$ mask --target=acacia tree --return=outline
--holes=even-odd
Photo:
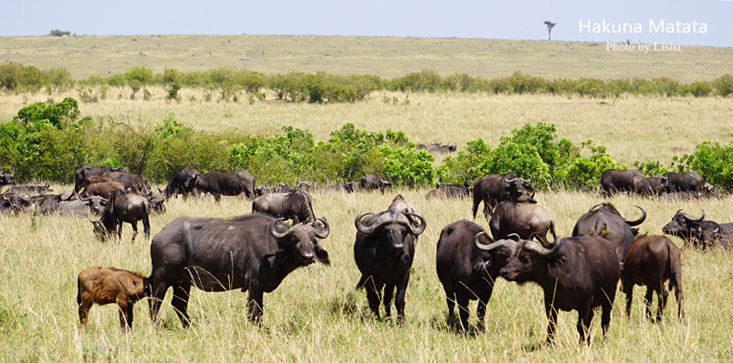
[[[554,23],[550,21],[545,21],[544,24],[546,24],[548,31],[548,40],[551,40],[551,34],[552,28],[558,23]]]

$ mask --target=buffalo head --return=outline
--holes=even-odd
[[[306,225],[302,224],[295,224],[292,226],[287,226],[284,222],[285,218],[278,218],[270,226],[270,234],[278,240],[279,249],[277,253],[279,257],[288,257],[299,266],[305,266],[317,261],[329,265],[330,263],[328,252],[319,245],[316,238],[324,239],[330,234],[330,228],[328,222],[322,218],[317,219],[321,226],[310,224]]]

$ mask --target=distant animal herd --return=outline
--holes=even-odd
[[[215,170],[204,174],[190,167],[174,172],[164,190],[152,191],[146,179],[123,168],[84,165],[74,172],[75,190],[52,194],[49,185],[17,185],[13,174],[0,172],[0,188],[11,185],[0,197],[0,211],[7,213],[40,212],[79,216],[100,215],[100,220],[91,220],[94,234],[101,239],[121,239],[122,223],[131,223],[136,238],[138,220],[143,224],[145,238],[150,240],[149,214],[165,212],[164,200],[178,196],[212,195],[218,203],[222,196],[243,195],[252,201],[252,214],[223,219],[179,216],[151,238],[151,276],[112,267],[91,267],[78,274],[78,312],[81,325],[85,325],[92,305],[118,303],[122,330],[132,328],[134,302],[148,297],[151,321],[155,322],[167,290],[173,289],[172,304],[184,328],[191,324],[187,309],[191,286],[205,291],[248,290],[248,317],[259,324],[263,311],[263,294],[272,291],[295,269],[317,262],[330,265],[329,253],[318,243],[330,235],[330,224],[312,211],[311,193],[385,192],[393,184],[382,174],[365,174],[360,180],[317,188],[308,181],[292,187],[284,183],[255,187],[254,176],[245,170],[231,171]],[[477,300],[478,329],[482,331],[486,308],[498,277],[521,284],[530,280],[542,287],[548,323],[547,343],[554,342],[558,310],[578,312],[577,328],[580,342],[590,344],[590,325],[596,307],[601,307],[601,323],[604,339],[609,328],[611,312],[619,279],[627,299],[625,311],[629,316],[634,284],[646,286],[646,315],[651,320],[661,321],[668,294],[663,285],[667,280],[677,299],[677,318],[684,321],[680,250],[665,235],[639,235],[636,227],[645,221],[648,212],[639,205],[640,217],[628,221],[609,203],[596,204],[578,219],[570,237],[558,239],[553,218],[547,210],[537,204],[531,181],[512,174],[487,174],[470,184],[438,184],[425,198],[472,198],[472,212],[475,219],[480,203],[491,233],[472,221],[460,220],[443,227],[437,244],[436,265],[438,277],[444,289],[450,320],[458,304],[460,331],[470,331],[468,301]],[[417,240],[430,222],[399,194],[384,211],[364,211],[355,217],[354,260],[361,273],[355,288],[365,290],[370,310],[378,318],[383,304],[386,317],[392,317],[392,298],[400,325],[406,321],[405,300]],[[605,170],[599,180],[605,197],[621,191],[637,195],[677,198],[719,198],[697,173],[673,173],[645,178],[638,170]],[[729,250],[733,241],[733,223],[717,223],[679,210],[661,231],[700,248],[718,247]],[[658,297],[658,310],[654,319],[650,306],[654,292]]]

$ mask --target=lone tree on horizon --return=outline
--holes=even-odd
[[[554,23],[550,21],[545,21],[544,24],[546,24],[548,31],[548,40],[552,41],[551,40],[551,34],[552,28],[558,23]]]

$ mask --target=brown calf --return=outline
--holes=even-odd
[[[78,277],[78,292],[77,299],[80,322],[82,326],[86,326],[88,313],[94,304],[103,305],[113,303],[118,304],[121,330],[132,329],[133,315],[133,305],[139,300],[150,295],[149,280],[140,273],[111,267],[107,268],[101,267],[91,267],[82,271]]]

